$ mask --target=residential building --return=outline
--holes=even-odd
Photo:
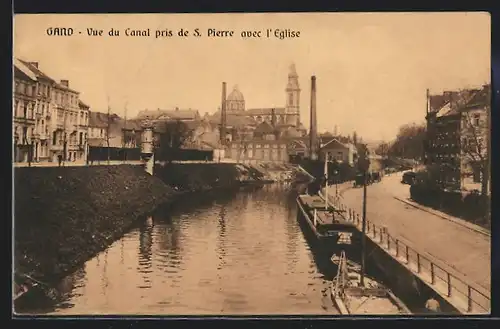
[[[59,158],[64,161],[77,161],[86,159],[85,135],[87,127],[89,107],[79,101],[79,92],[70,88],[68,79],[58,82],[40,70],[38,62],[29,62],[15,58],[14,67],[15,82],[14,103],[14,141],[17,135],[18,143],[25,143],[15,148],[14,161],[50,161],[57,162]],[[26,111],[26,118],[20,121]],[[32,145],[27,147],[26,143]]]
[[[354,166],[355,162],[357,158],[357,150],[355,146],[351,143],[342,143],[337,139],[333,137],[320,137],[320,143],[319,158],[324,161],[326,156],[329,161],[336,161],[340,163],[346,163],[350,165],[350,166]]]
[[[445,188],[456,189],[468,189],[475,188],[480,189],[480,184],[483,180],[484,170],[487,166],[488,160],[487,146],[489,142],[488,113],[490,108],[491,86],[487,84],[481,88],[456,91],[447,91],[440,95],[428,95],[427,116],[427,131],[424,161],[430,171],[437,172],[436,180]]]
[[[36,123],[35,110],[36,112],[36,77],[31,74],[28,70],[20,65],[14,65],[14,76],[13,115],[14,162],[26,162],[34,160],[34,142]]]
[[[109,147],[120,148],[124,146],[123,131],[123,119],[116,114],[112,113],[108,116],[108,113],[91,111],[88,126],[88,138],[89,146],[104,147],[108,147],[108,132],[109,134]]]

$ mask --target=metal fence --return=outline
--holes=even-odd
[[[411,246],[409,242],[403,239],[392,236],[385,227],[378,226],[368,220],[366,222],[366,236],[410,270],[435,290],[448,299],[450,303],[464,313],[482,314],[486,313],[490,313],[491,305],[490,292],[477,286],[466,282],[466,279],[458,273],[452,274],[454,271],[448,266],[432,259],[433,257],[429,255],[425,255]],[[330,200],[334,205],[344,211],[345,219],[355,223],[360,231],[362,230],[362,216],[354,210],[341,203],[338,199]]]

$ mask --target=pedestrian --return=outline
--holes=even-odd
[[[62,155],[60,154],[56,157],[58,157],[58,164],[60,168],[62,164]]]
[[[435,299],[435,296],[433,296],[426,302],[425,306],[428,311],[432,313],[437,313],[441,312],[440,306],[439,302]]]

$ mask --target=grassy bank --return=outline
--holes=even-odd
[[[147,214],[159,205],[170,200],[175,193],[159,179],[148,175],[138,166],[121,165],[108,167],[22,168],[15,168],[15,269],[46,280],[52,279],[56,280],[107,247],[130,227],[136,219]]]

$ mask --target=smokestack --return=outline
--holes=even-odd
[[[428,88],[426,91],[426,103],[427,101],[426,108],[426,114],[430,114],[429,113],[431,109],[430,106],[430,92]]]
[[[220,138],[221,142],[224,146],[226,143],[226,93],[226,82],[223,82],[222,85],[221,113],[221,117]]]
[[[316,76],[311,76],[311,92],[310,115],[310,157],[313,161],[317,159],[317,131],[316,108]]]

